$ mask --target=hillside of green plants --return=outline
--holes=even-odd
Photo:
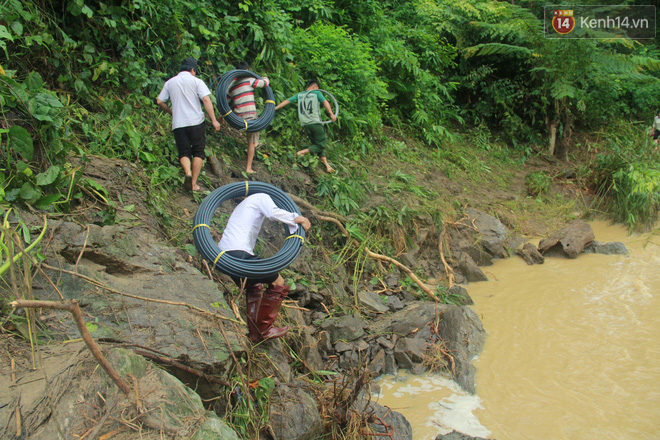
[[[360,237],[376,236],[384,249],[402,251],[406,231],[419,215],[430,215],[440,231],[443,221],[451,220],[480,188],[504,189],[531,159],[552,164],[528,174],[529,198],[492,211],[563,219],[573,217],[577,208],[552,190],[552,183],[568,180],[586,193],[590,209],[638,230],[652,226],[658,214],[659,157],[648,135],[660,92],[660,50],[654,40],[607,39],[555,40],[543,37],[543,7],[536,2],[431,0],[349,2],[324,0],[201,1],[113,0],[33,1],[4,0],[0,25],[0,209],[6,213],[13,206],[55,216],[77,215],[82,207],[94,204],[96,224],[116,223],[120,211],[135,210],[81,171],[90,156],[103,156],[136,164],[149,180],[145,188],[149,211],[159,217],[170,239],[180,244],[187,233],[166,208],[171,194],[181,190],[183,175],[177,163],[169,118],[154,103],[163,83],[176,73],[183,57],[199,58],[201,78],[210,86],[241,59],[249,62],[253,71],[270,78],[277,102],[301,90],[306,79],[315,76],[340,102],[340,119],[327,127],[331,141],[328,156],[339,173],[323,175],[315,157],[297,158],[295,152],[305,141],[293,111],[280,111],[264,134],[267,145],[257,152],[255,166],[264,173],[285,178],[301,169],[312,176],[303,194],[323,209],[349,217],[350,233]],[[220,133],[208,133],[208,153],[230,168],[245,159],[242,136],[226,128]],[[209,190],[215,186],[204,174],[202,184]],[[476,201],[488,205],[488,193]]]

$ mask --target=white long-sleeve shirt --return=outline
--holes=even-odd
[[[268,194],[258,193],[249,196],[242,201],[234,210],[229,219],[219,244],[220,251],[241,250],[253,254],[254,248],[264,219],[277,220],[288,225],[290,234],[294,234],[297,230],[299,225],[295,221],[299,214],[286,211],[277,207]]]

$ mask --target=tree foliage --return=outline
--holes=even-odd
[[[283,99],[300,90],[309,76],[319,77],[323,87],[338,97],[342,114],[338,124],[333,124],[333,138],[343,145],[336,151],[368,153],[383,124],[404,129],[438,151],[438,157],[450,157],[449,142],[463,129],[500,136],[525,155],[540,149],[565,159],[570,156],[574,143],[571,133],[581,129],[595,130],[619,118],[650,120],[660,88],[657,45],[626,40],[550,40],[543,37],[540,6],[533,2],[513,3],[493,0],[368,0],[357,2],[342,0],[240,0],[175,0],[167,3],[155,0],[63,1],[5,0],[0,22],[0,96],[2,164],[2,200],[20,200],[43,207],[68,200],[75,172],[66,170],[66,158],[73,154],[103,154],[140,162],[167,183],[174,184],[176,176],[162,158],[173,154],[167,124],[152,103],[164,81],[176,73],[181,59],[190,55],[200,59],[201,77],[210,85],[240,60],[247,60],[255,71],[270,78],[277,98]],[[271,128],[285,144],[300,134],[294,118],[277,118]]]

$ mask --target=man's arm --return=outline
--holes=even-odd
[[[158,106],[166,112],[172,115],[172,110],[168,105],[168,104],[160,99],[156,99],[158,100],[156,102]]]
[[[209,94],[201,99],[204,105],[205,109],[211,120],[215,131],[219,131],[220,129],[220,124],[217,119],[215,113],[213,105]],[[223,121],[224,123],[224,118]]]
[[[285,106],[289,104],[291,100],[287,99],[283,101],[280,104],[276,105],[275,109],[276,111]]]
[[[328,100],[324,100],[323,103],[324,107],[330,116],[332,121],[335,122],[337,119],[336,115],[334,113]]]

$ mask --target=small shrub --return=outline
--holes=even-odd
[[[551,185],[551,178],[546,174],[542,172],[534,172],[526,177],[526,182],[528,194],[535,197],[548,193],[550,189]]]

